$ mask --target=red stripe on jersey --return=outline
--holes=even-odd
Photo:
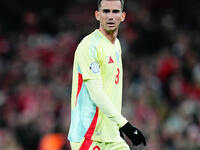
[[[76,98],[76,104],[77,106],[77,101],[79,93],[80,93],[83,81],[82,73],[81,75],[79,72],[78,77],[78,86]]]
[[[91,146],[93,141],[91,140],[85,139],[79,150],[89,150],[90,146]]]
[[[92,122],[90,126],[85,135],[86,140],[87,139],[91,139],[95,129],[97,123],[98,115],[98,106],[96,109],[96,112]]]

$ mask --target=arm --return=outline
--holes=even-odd
[[[109,98],[106,94],[103,89],[102,81],[100,80],[86,80],[85,82],[89,93],[93,101],[106,116],[118,125],[119,125],[121,131],[130,139],[134,145],[138,145],[142,143],[144,144],[142,145],[146,145],[146,141],[141,131],[135,127],[130,124],[121,114],[121,113],[117,111],[115,107],[112,103]]]
[[[88,89],[89,95],[90,93],[91,98],[93,101],[106,116],[114,122],[120,127],[124,126],[128,121],[122,116],[120,112],[117,111],[115,107],[112,103],[109,98],[106,94],[103,89],[102,82],[101,80],[88,80],[85,82]]]

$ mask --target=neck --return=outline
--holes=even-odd
[[[105,36],[113,45],[117,37],[118,31],[119,30],[117,30],[112,33],[113,32],[110,33],[105,31],[104,29],[100,28],[99,29],[99,30],[102,34],[103,32],[104,37]]]

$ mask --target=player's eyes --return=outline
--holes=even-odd
[[[104,8],[103,13],[110,13],[110,10],[106,9],[105,10]]]
[[[119,10],[113,10],[113,13],[119,13],[121,11]]]
[[[108,9],[103,9],[103,13],[110,13],[110,10]],[[120,12],[120,10],[112,10],[112,13],[116,13],[115,14]]]

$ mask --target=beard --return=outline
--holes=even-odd
[[[104,30],[109,34],[114,34],[117,30],[118,32],[118,28],[110,29],[108,28],[110,27],[104,28]]]

